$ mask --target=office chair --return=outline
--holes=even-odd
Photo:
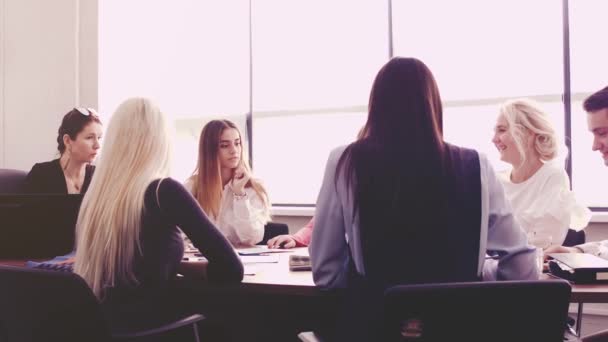
[[[386,291],[384,297],[384,323],[385,341],[552,341],[562,341],[563,339],[571,290],[569,283],[562,280],[524,281],[478,282],[395,286]]]
[[[11,169],[0,169],[0,193],[18,193],[22,192],[24,183],[27,175],[26,171]]]
[[[266,245],[269,240],[277,236],[282,235],[289,234],[289,230],[288,225],[284,223],[272,222],[268,222],[264,228],[264,235],[262,241],[259,242],[258,245]]]
[[[573,229],[568,229],[568,231],[564,241],[562,245],[568,247],[576,246],[577,245],[584,244],[586,241],[586,234],[584,230],[577,231]]]
[[[197,323],[205,318],[197,313],[181,320],[151,329],[120,334],[112,334],[106,322],[97,299],[83,279],[72,273],[40,270],[6,266],[0,266],[0,341],[22,341],[26,342],[49,341],[84,341],[99,342],[116,341],[157,335],[183,327],[192,326],[195,340],[199,342]]]

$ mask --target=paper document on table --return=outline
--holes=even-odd
[[[238,254],[242,256],[251,255],[261,255],[273,253],[289,253],[293,252],[293,250],[285,249],[270,249],[264,246],[265,247],[261,246],[259,247],[241,248],[237,249]]]
[[[244,264],[244,275],[248,276],[252,276],[256,274],[257,268],[255,265],[256,264]]]
[[[244,255],[240,256],[241,260],[243,264],[262,263],[278,263],[279,261],[279,256],[275,254],[273,255]]]

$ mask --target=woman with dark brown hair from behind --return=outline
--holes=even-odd
[[[483,278],[503,280],[537,279],[538,275],[535,260],[535,250],[527,245],[526,236],[514,219],[501,185],[487,159],[476,151],[445,143],[442,134],[442,103],[434,77],[426,65],[416,58],[393,58],[378,72],[370,94],[368,119],[357,140],[330,153],[316,207],[314,229],[309,247],[315,284],[326,289],[347,289],[346,306],[337,328],[337,340],[362,341],[381,340],[382,296],[384,290],[394,285],[403,284],[474,281]],[[498,261],[484,265],[485,253],[498,254]]]

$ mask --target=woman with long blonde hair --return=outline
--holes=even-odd
[[[249,246],[254,245],[263,239],[265,225],[270,219],[269,201],[266,191],[259,181],[252,177],[246,153],[242,146],[242,136],[234,123],[228,120],[213,120],[205,125],[200,135],[198,160],[196,169],[191,177],[186,182],[185,187],[190,190],[202,208],[234,246]]]
[[[183,244],[177,225],[187,235],[208,260],[205,276],[211,281],[241,282],[243,275],[243,267],[238,257],[228,242],[203,212],[193,198],[179,182],[167,177],[170,163],[170,141],[166,119],[157,106],[146,98],[131,98],[121,104],[112,117],[107,130],[107,142],[101,155],[95,176],[84,199],[78,216],[76,254],[74,269],[89,285],[107,312],[114,331],[125,329],[151,321],[158,322],[157,315],[168,316],[179,304],[171,298],[159,305],[160,298],[170,298],[170,284],[176,273],[183,256]],[[130,327],[117,327],[125,323]]]

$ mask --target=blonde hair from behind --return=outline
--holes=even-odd
[[[130,98],[119,105],[111,119],[106,132],[106,142],[102,150],[94,176],[80,208],[76,229],[76,258],[74,271],[84,279],[99,299],[103,298],[105,289],[121,284],[138,284],[133,269],[134,258],[141,253],[140,238],[141,223],[144,206],[144,194],[150,183],[156,179],[167,177],[169,173],[171,151],[169,130],[165,117],[154,103],[145,98]]]
[[[190,178],[193,184],[193,190],[194,196],[204,211],[213,218],[217,219],[219,212],[223,188],[221,176],[221,168],[219,158],[219,145],[222,132],[226,129],[231,128],[236,130],[241,138],[241,143],[243,143],[242,134],[236,125],[231,120],[212,120],[203,127],[199,140],[199,151],[197,165],[195,170]],[[270,208],[268,196],[266,191],[259,181],[251,178],[245,187],[252,187],[262,200],[267,208]],[[247,150],[242,144],[241,155],[241,163],[248,172],[251,172],[248,157]]]
[[[559,144],[557,135],[553,125],[548,116],[541,108],[539,104],[529,99],[516,99],[505,102],[500,109],[500,114],[503,115],[509,126],[510,131],[518,151],[522,157],[522,162],[526,163],[526,155],[525,151],[526,141],[526,137],[531,132],[534,136],[533,148],[538,154],[540,159],[545,162],[552,160],[557,157],[558,153]]]

